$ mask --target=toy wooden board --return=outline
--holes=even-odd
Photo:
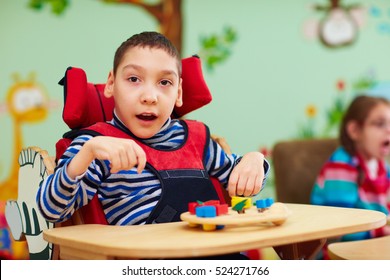
[[[227,214],[215,217],[209,218],[199,217],[189,212],[182,213],[180,217],[183,221],[187,221],[192,226],[200,224],[201,225],[247,225],[261,223],[271,223],[275,225],[279,225],[283,224],[291,213],[291,212],[283,203],[275,202],[267,209],[263,212],[259,212],[255,206],[245,209],[245,213],[239,213],[230,207]]]

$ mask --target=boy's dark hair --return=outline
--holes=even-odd
[[[175,47],[170,40],[160,33],[156,32],[141,32],[143,33],[136,34],[132,36],[121,44],[116,51],[114,58],[113,66],[113,70],[114,74],[116,74],[117,69],[125,53],[129,48],[138,47],[145,47],[161,49],[165,51],[174,58],[176,58],[178,66],[179,76],[180,78],[182,72],[180,55]]]
[[[359,126],[363,126],[371,110],[379,104],[385,104],[390,106],[390,102],[386,99],[381,97],[374,97],[370,96],[360,95],[355,98],[350,104],[343,117],[342,122],[340,128],[339,139],[340,143],[344,148],[350,155],[355,155],[356,151],[353,141],[348,134],[346,126],[351,121],[355,121]]]

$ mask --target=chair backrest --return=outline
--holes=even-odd
[[[301,140],[282,141],[275,144],[272,151],[273,168],[274,172],[275,182],[276,197],[278,201],[286,203],[299,203],[310,204],[310,194],[315,182],[317,176],[322,166],[339,144],[337,139],[305,139]]]

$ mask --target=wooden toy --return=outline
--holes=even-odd
[[[202,218],[213,218],[219,216],[224,215],[228,213],[228,205],[226,204],[220,204],[220,200],[211,200],[204,202],[200,201],[194,202],[190,202],[188,205],[188,209],[190,214]],[[203,224],[203,229],[207,231],[215,230],[218,229],[222,229],[223,227],[222,225],[208,224]],[[190,223],[188,224],[192,227],[196,227],[198,225],[195,223]]]
[[[263,212],[267,210],[274,202],[275,201],[271,198],[267,198],[265,199],[260,199],[256,201],[256,206],[258,210],[258,212]]]
[[[241,197],[233,196],[231,200],[232,208],[234,210],[241,214],[245,213],[245,209],[249,208],[252,206],[251,200],[252,202],[251,198],[245,197]]]
[[[282,203],[278,202],[274,203],[272,198],[269,198],[256,201],[256,206],[247,206],[245,199],[251,199],[249,198],[242,198],[235,201],[235,206],[229,207],[225,204],[219,204],[219,202],[213,204],[209,202],[198,202],[189,204],[189,211],[181,214],[181,220],[188,222],[190,227],[196,227],[200,224],[205,231],[211,231],[224,228],[227,225],[240,226],[260,224],[279,225],[283,224],[291,213],[289,209]],[[234,207],[239,203],[239,207]],[[241,211],[245,208],[245,212]]]

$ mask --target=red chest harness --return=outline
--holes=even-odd
[[[80,131],[83,134],[90,134],[94,136],[101,135],[131,139],[137,142],[145,152],[147,157],[147,168],[157,176],[161,183],[162,193],[160,198],[156,206],[149,217],[146,223],[160,223],[176,221],[180,221],[180,214],[187,211],[189,202],[198,201],[217,200],[221,197],[212,182],[204,166],[205,153],[210,139],[208,128],[201,122],[185,120],[187,121],[181,121],[186,131],[185,138],[182,145],[172,150],[159,150],[143,143],[135,137],[121,130],[110,124],[102,122],[98,123]]]

